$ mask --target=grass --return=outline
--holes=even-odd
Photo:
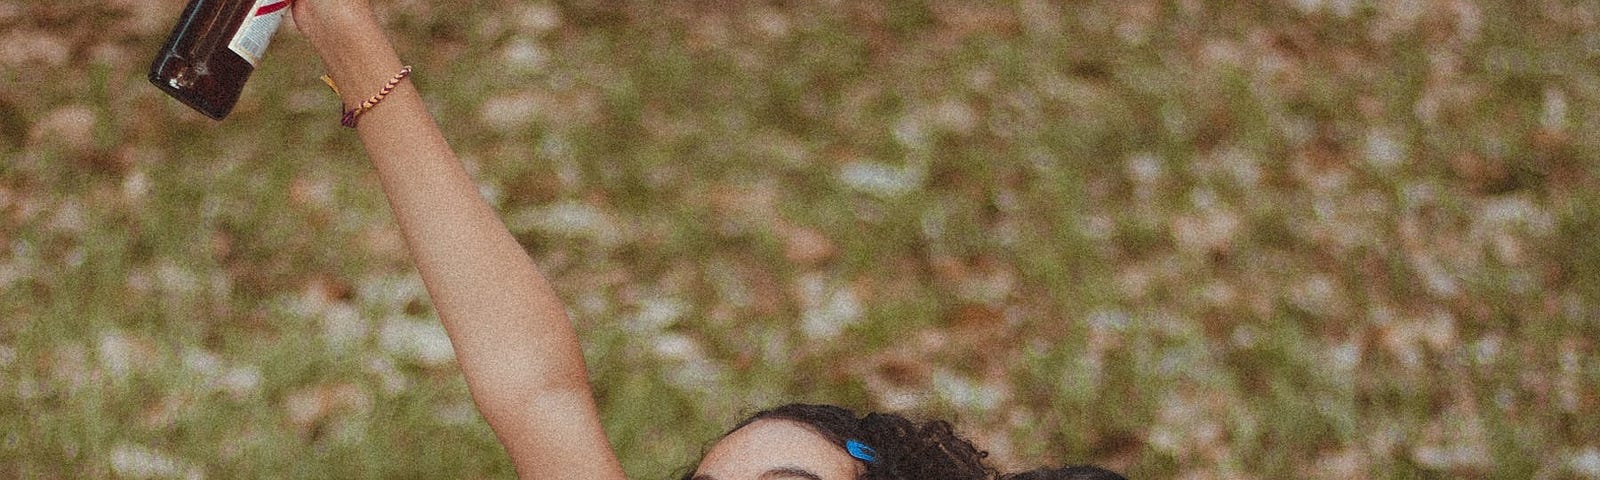
[[[1596,159],[1600,98],[1593,4],[1581,1],[1339,2],[920,2],[619,4],[574,0],[558,2],[380,2],[385,21],[448,136],[496,207],[572,307],[613,442],[634,478],[669,478],[742,413],[789,400],[817,401],[954,419],[1006,469],[1092,461],[1140,478],[1600,478],[1600,282]],[[182,5],[70,1],[39,4],[0,0],[0,299],[0,476],[25,478],[512,477],[510,464],[471,404],[356,138],[337,127],[315,57],[295,32],[281,31],[232,117],[214,124],[148,87],[143,70]]]

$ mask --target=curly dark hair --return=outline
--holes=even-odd
[[[1114,472],[1098,467],[1090,465],[1082,465],[1078,466],[1070,466],[1059,468],[1041,468],[1019,473],[1006,474],[999,480],[1127,480],[1126,478]]]
[[[771,419],[789,420],[807,425],[840,448],[845,450],[847,440],[857,440],[871,447],[876,457],[874,462],[864,462],[864,472],[857,480],[994,480],[999,474],[984,462],[987,453],[978,449],[969,441],[956,434],[948,422],[938,420],[917,422],[896,414],[871,413],[859,418],[854,411],[839,406],[794,403],[757,412],[740,422],[726,433],[731,433],[758,420]],[[692,468],[681,480],[692,480]]]

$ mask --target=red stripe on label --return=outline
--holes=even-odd
[[[255,12],[254,16],[260,16],[273,13],[288,7],[291,1],[287,0],[284,0],[279,2],[261,7]]]

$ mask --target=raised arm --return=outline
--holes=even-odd
[[[448,333],[475,402],[510,455],[521,478],[624,479],[624,475],[603,433],[585,369],[581,349],[561,302],[479,192],[445,140],[409,79],[405,81],[376,107],[361,116],[356,131],[377,170],[383,188],[436,309]],[[298,27],[313,45],[347,105],[354,105],[378,91],[403,66],[364,0],[296,0],[292,13]]]

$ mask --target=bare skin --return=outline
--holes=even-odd
[[[456,352],[457,359],[478,408],[508,452],[521,478],[624,479],[624,474],[602,431],[578,341],[561,302],[488,204],[443,137],[411,81],[404,82],[377,107],[363,115],[356,130],[374,166],[407,245]],[[403,65],[364,0],[297,0],[292,11],[297,27],[311,43],[342,94],[344,105],[353,105],[379,90]]]
[[[768,419],[754,422],[731,433],[716,443],[703,459],[693,480],[853,480],[862,473],[863,467],[844,451],[804,424],[787,420]]]
[[[370,157],[411,254],[450,339],[476,405],[510,455],[520,478],[618,480],[626,478],[603,432],[578,340],[561,302],[525,252],[489,206],[443,136],[411,81],[405,81],[375,108],[361,116],[356,132]],[[296,27],[309,40],[339,89],[344,105],[355,105],[379,90],[403,65],[365,0],[296,0],[291,10]],[[750,424],[718,442],[702,462],[700,472],[711,480],[845,480],[855,478],[860,468],[848,454],[805,426],[790,421],[766,420]]]

